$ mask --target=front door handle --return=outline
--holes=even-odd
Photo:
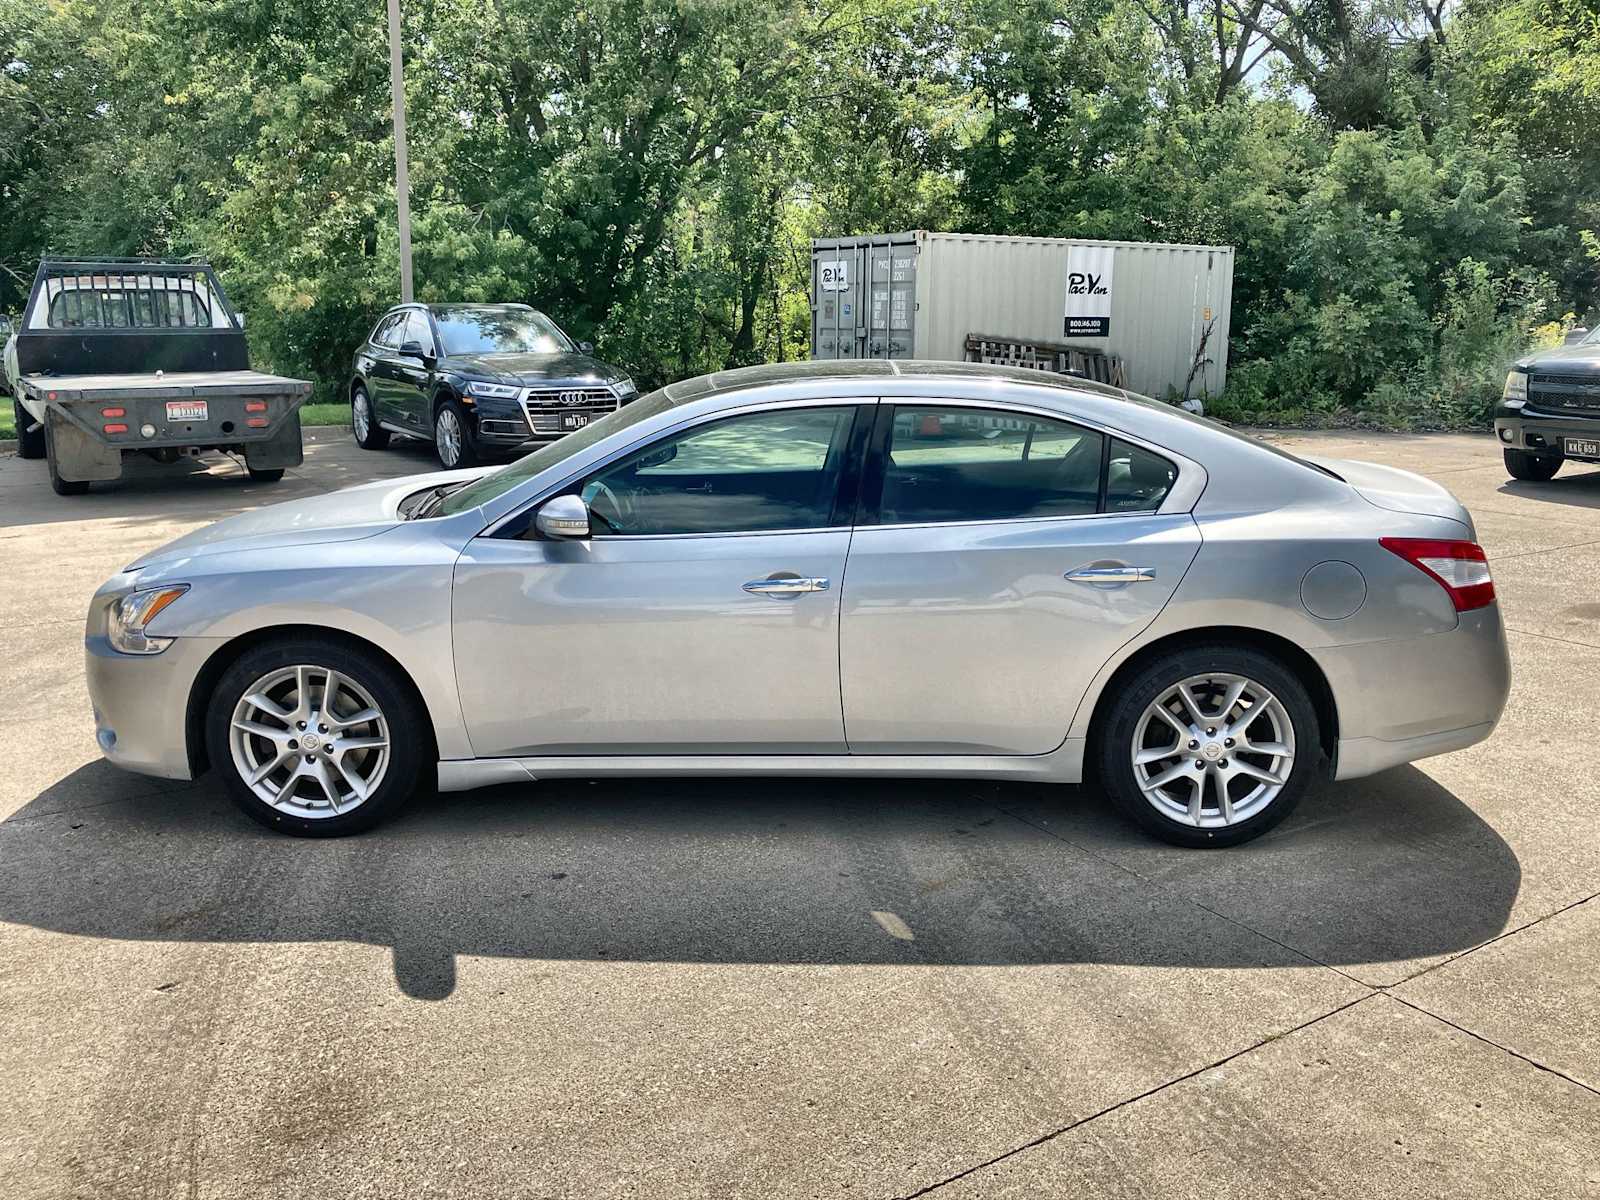
[[[796,597],[808,593],[828,590],[831,585],[828,578],[802,577],[786,574],[748,582],[743,585],[743,590],[749,593],[779,599]]]
[[[1157,574],[1155,568],[1126,565],[1082,567],[1066,573],[1064,578],[1071,582],[1095,585],[1116,585],[1153,580]]]

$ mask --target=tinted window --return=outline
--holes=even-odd
[[[424,353],[431,355],[433,351],[433,338],[427,315],[417,310],[411,310],[406,317],[398,338],[400,345],[412,341],[418,342]]]
[[[1090,514],[1097,512],[1102,452],[1102,435],[1069,423],[988,409],[902,405],[895,408],[885,466],[880,512],[883,523],[1010,519]]]
[[[398,339],[396,335],[399,327],[404,320],[405,314],[401,312],[387,315],[377,325],[371,337],[372,343],[379,346],[388,347],[398,347]]]
[[[491,306],[479,308],[440,308],[435,311],[444,353],[450,355],[477,353],[524,353],[547,354],[566,352],[573,349],[572,344],[554,323],[542,314],[530,309]]]
[[[829,527],[854,411],[853,407],[793,409],[735,417],[705,425],[659,441],[589,478],[578,491],[589,505],[596,534],[700,534]]]
[[[1177,469],[1171,462],[1153,453],[1114,438],[1111,445],[1107,475],[1106,512],[1155,511],[1170,491],[1177,478]]]

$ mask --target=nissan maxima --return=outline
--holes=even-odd
[[[1320,771],[1344,781],[1473,744],[1490,735],[1507,697],[1510,666],[1490,572],[1469,514],[1446,490],[1414,474],[1371,464],[1301,459],[1175,409],[1081,380],[963,364],[865,361],[749,368],[663,388],[505,466],[392,479],[257,510],[195,531],[133,562],[96,592],[87,621],[87,661],[99,746],[116,765],[179,780],[213,768],[247,815],[286,834],[341,835],[372,827],[419,792],[577,776],[977,777],[1068,784],[1090,780],[1146,831],[1185,847],[1241,844],[1281,822]]]

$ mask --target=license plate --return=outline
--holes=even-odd
[[[591,420],[590,414],[582,413],[568,413],[562,414],[561,427],[562,431],[576,430],[585,427]]]
[[[1581,439],[1568,437],[1563,439],[1563,447],[1565,454],[1571,456],[1600,458],[1600,439]]]
[[[166,405],[166,418],[168,422],[195,422],[208,420],[208,401],[169,401]]]

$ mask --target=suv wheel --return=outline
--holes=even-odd
[[[475,466],[479,457],[474,444],[468,418],[462,406],[456,400],[448,400],[438,406],[434,418],[434,439],[436,454],[441,465],[447,469]]]
[[[377,423],[368,394],[364,386],[358,384],[352,394],[352,429],[357,445],[366,450],[381,450],[387,447],[391,436],[389,431],[380,427]]]
[[[1514,479],[1529,481],[1547,481],[1554,477],[1564,460],[1562,455],[1538,455],[1526,451],[1508,448],[1503,450],[1504,463],[1507,471]]]
[[[38,459],[45,456],[45,431],[42,426],[30,432],[29,427],[35,424],[34,417],[17,401],[13,400],[14,418],[17,431],[18,449],[18,456],[24,459]]]
[[[250,649],[224,673],[212,697],[206,724],[207,752],[233,799],[246,814],[265,826],[298,836],[338,836],[366,830],[397,811],[418,789],[424,766],[422,747],[430,743],[423,716],[405,683],[392,668],[374,657],[334,641],[294,637]]]
[[[1185,847],[1233,846],[1261,835],[1287,816],[1306,791],[1321,751],[1315,708],[1299,679],[1273,658],[1252,649],[1219,645],[1183,649],[1153,661],[1122,687],[1100,728],[1096,752],[1100,779],[1118,807],[1142,827],[1166,841]]]

